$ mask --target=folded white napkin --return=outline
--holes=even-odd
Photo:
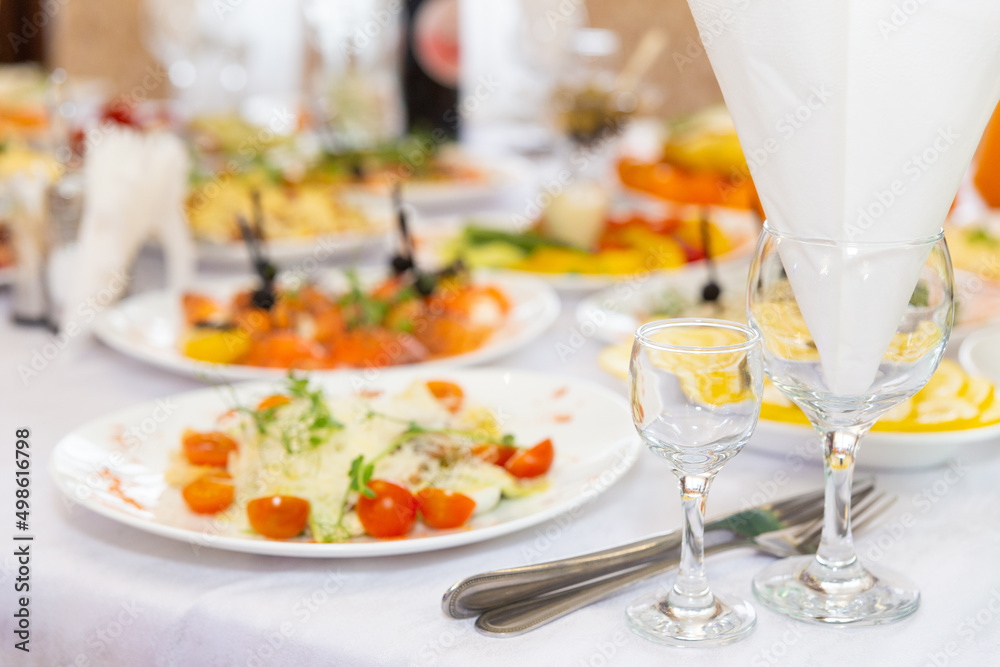
[[[117,299],[127,285],[136,256],[147,241],[155,239],[162,245],[166,259],[168,286],[182,288],[193,276],[195,259],[194,247],[183,209],[189,170],[189,160],[184,146],[179,137],[160,131],[143,134],[123,128],[109,131],[87,153],[84,177],[84,204],[79,235],[77,264],[73,284],[69,287],[64,319],[74,317],[75,307],[102,294],[101,303],[107,303],[109,292]]]
[[[784,233],[841,242],[900,242],[930,237],[938,232],[1000,93],[1000,1],[935,2],[886,0],[688,0],[730,110],[770,227]],[[926,260],[927,249],[810,249],[785,243],[780,252],[807,325],[819,349],[827,389],[840,395],[860,395],[868,391]]]

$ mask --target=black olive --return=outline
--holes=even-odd
[[[395,274],[401,274],[414,267],[411,259],[398,254],[393,256],[391,263],[392,269]]]
[[[414,284],[414,288],[422,297],[430,296],[434,291],[436,284],[436,280],[432,275],[426,274],[420,274],[417,278]]]
[[[718,284],[713,281],[705,285],[702,292],[702,297],[705,302],[714,302],[718,300],[721,294],[721,289]]]

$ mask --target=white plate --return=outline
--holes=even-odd
[[[1000,386],[1000,328],[992,327],[979,330],[967,337],[960,347],[958,355],[959,361],[968,373],[988,378],[996,386]]]
[[[458,153],[448,158],[455,163],[472,167],[482,172],[484,176],[483,180],[469,182],[453,181],[417,181],[404,183],[402,194],[405,203],[423,208],[449,208],[482,204],[524,183],[534,172],[533,164],[526,159],[511,155],[485,156]],[[375,201],[385,201],[392,194],[387,188],[380,186],[347,186],[347,190],[353,195],[371,198]]]
[[[156,403],[148,403],[94,421],[65,436],[53,451],[51,469],[58,486],[67,497],[109,518],[152,533],[206,547],[262,554],[304,557],[349,557],[394,555],[435,550],[478,542],[536,525],[594,499],[622,476],[636,460],[640,448],[625,397],[594,384],[555,376],[497,369],[429,373],[410,369],[373,373],[369,372],[318,379],[330,396],[371,389],[389,392],[402,391],[416,379],[447,379],[461,384],[470,403],[488,406],[505,418],[504,428],[524,443],[551,437],[556,451],[547,491],[516,500],[505,500],[494,510],[474,518],[468,528],[451,531],[428,530],[402,540],[360,539],[345,543],[322,544],[299,541],[275,541],[213,525],[213,518],[196,516],[185,508],[178,490],[167,485],[164,479],[171,451],[177,449],[184,428],[209,428],[219,414],[233,406],[230,393],[214,388],[184,393]],[[164,401],[174,408],[141,445],[130,449],[122,444],[121,429],[146,423]],[[274,392],[274,382],[236,386],[235,392],[247,402]],[[111,487],[113,478],[119,481],[120,494]],[[140,507],[128,503],[122,496],[136,502]]]
[[[13,284],[16,276],[16,267],[12,266],[0,268],[0,286],[11,284]]]
[[[863,468],[896,469],[917,469],[942,465],[957,454],[966,445],[996,441],[1000,444],[1000,423],[979,428],[935,433],[896,433],[873,431],[863,437],[856,464]],[[793,459],[822,465],[822,444],[819,436],[813,428],[804,425],[760,419],[753,436],[747,446],[747,451],[779,456],[787,460]],[[628,359],[626,354],[621,360],[626,377]],[[615,376],[623,379],[623,373],[619,371]]]
[[[646,320],[668,292],[674,292],[690,304],[700,302],[702,289],[709,280],[709,269],[703,262],[691,267],[674,272],[641,276],[587,296],[578,303],[576,314],[579,325],[594,329],[594,338],[610,343],[617,343],[632,339],[636,328]],[[722,298],[728,300],[732,299],[741,304],[744,302],[750,262],[744,258],[717,266],[718,283],[722,290]]]
[[[631,339],[636,329],[669,291],[675,292],[689,303],[699,303],[702,289],[709,277],[707,268],[702,262],[680,271],[640,276],[633,280],[623,281],[615,286],[587,296],[577,306],[576,317],[581,326],[593,328],[595,337],[605,342],[614,343]],[[1000,286],[967,272],[955,270],[955,277],[959,319],[951,335],[951,342],[955,344],[984,324],[1000,317]],[[749,257],[718,265],[718,280],[725,299],[734,299],[742,307],[745,297],[749,268]]]
[[[178,341],[183,329],[181,294],[175,291],[162,290],[143,293],[128,298],[102,313],[95,322],[94,332],[103,342],[122,353],[171,371],[203,379],[245,380],[282,378],[288,370],[201,362],[184,356],[180,351]],[[482,347],[464,354],[414,364],[420,367],[453,367],[474,365],[497,359],[527,344],[545,331],[558,317],[560,307],[558,297],[550,287],[532,278],[505,274],[480,274],[474,282],[497,285],[511,301],[511,309],[504,325],[493,334]],[[249,279],[228,279],[197,284],[191,290],[207,294],[221,300],[228,300],[235,292],[252,284]],[[324,285],[343,288],[343,273],[326,273]],[[362,283],[373,279],[380,271],[360,272]],[[345,373],[343,369],[313,372],[317,376]]]
[[[856,465],[865,468],[896,469],[917,469],[942,465],[955,456],[966,445],[1000,440],[1000,423],[980,428],[936,433],[891,433],[875,431],[869,433],[862,439]],[[822,461],[822,443],[817,433],[810,427],[766,420],[760,420],[752,440],[748,445],[748,451],[762,452],[784,457],[798,456],[807,461],[814,461],[818,466]]]
[[[418,258],[422,263],[432,266],[441,264],[444,247],[469,223],[509,231],[519,231],[514,224],[514,215],[500,215],[496,213],[422,220],[416,233]],[[678,275],[703,272],[705,263],[702,259],[675,269],[665,269],[643,274],[618,275],[606,274],[584,275],[584,274],[516,272],[523,275],[530,275],[548,283],[558,290],[570,292],[588,292],[643,280],[651,276]],[[723,208],[713,208],[710,217],[735,244],[732,250],[717,257],[716,262],[720,267],[734,261],[745,262],[747,257],[753,252],[760,230],[756,217],[751,213]]]
[[[328,260],[353,258],[373,250],[386,247],[388,232],[378,231],[370,234],[354,233],[327,235],[311,238],[282,239],[272,240],[266,244],[266,251],[270,259],[280,267],[287,267],[289,263],[306,260],[311,257],[321,264]],[[196,247],[198,258],[208,264],[244,268],[252,266],[248,250],[244,242],[217,243],[198,241]]]
[[[338,259],[356,259],[361,255],[375,250],[388,248],[388,241],[395,224],[391,203],[387,198],[376,199],[347,195],[343,197],[344,203],[360,210],[367,220],[367,227],[362,230],[325,234],[313,237],[274,239],[268,240],[265,246],[266,255],[282,269],[290,269],[293,262],[302,262],[312,259],[319,264]],[[215,242],[197,238],[196,250],[199,260],[212,265],[241,268],[245,270],[251,266],[248,249],[243,241]]]

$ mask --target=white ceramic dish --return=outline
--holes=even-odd
[[[303,262],[312,258],[321,264],[330,260],[343,260],[352,259],[387,246],[387,231],[376,231],[370,234],[355,233],[323,236],[312,238],[270,240],[266,246],[266,251],[270,259],[280,267],[287,268],[294,262]],[[248,250],[244,242],[217,243],[199,241],[196,246],[198,258],[208,264],[245,269],[252,266]]]
[[[441,265],[444,247],[469,223],[509,231],[519,231],[514,223],[515,216],[491,213],[423,220],[416,233],[418,259],[428,265]],[[646,274],[619,275],[603,274],[596,275],[518,272],[523,275],[530,275],[546,282],[561,291],[574,292],[590,292],[644,280],[652,276],[694,274],[704,273],[704,261],[698,260],[674,270],[667,269]],[[716,262],[720,267],[735,261],[745,263],[755,246],[761,228],[753,214],[732,209],[714,208],[711,214],[712,221],[721,227],[735,245],[733,249],[717,257]]]
[[[908,433],[870,432],[863,438],[856,464],[863,468],[892,469],[918,469],[942,465],[955,456],[966,445],[994,442],[1000,447],[1000,423],[980,428],[942,432]],[[810,426],[761,419],[746,450],[817,465],[822,465],[822,446],[819,435]],[[628,350],[619,344],[612,348],[621,352],[605,362],[611,365],[604,369],[627,383],[628,369]]]
[[[617,343],[632,339],[636,328],[655,313],[658,304],[662,303],[665,294],[672,293],[682,297],[686,303],[698,303],[701,299],[701,293],[710,276],[708,268],[703,262],[680,271],[638,277],[590,295],[581,300],[576,311],[577,322],[582,326],[593,327],[597,339],[610,343]],[[742,304],[745,298],[746,283],[749,270],[749,261],[744,258],[717,266],[718,283],[722,290],[722,298]]]
[[[980,428],[936,433],[890,433],[875,431],[869,433],[862,439],[857,461],[858,467],[885,469],[918,469],[942,465],[955,456],[967,445],[995,441],[1000,445],[1000,424]],[[820,466],[822,461],[822,445],[819,435],[810,427],[761,419],[747,450],[784,457],[796,456]]]
[[[303,557],[352,557],[394,555],[435,550],[478,542],[536,525],[582,504],[589,503],[623,475],[636,460],[640,447],[625,398],[596,384],[554,376],[498,369],[441,371],[431,374],[420,368],[374,373],[368,372],[317,379],[330,396],[366,390],[401,391],[418,379],[447,379],[463,386],[468,402],[488,406],[505,417],[504,428],[525,443],[551,437],[556,453],[547,490],[521,499],[504,501],[494,510],[474,518],[467,528],[450,531],[418,530],[407,539],[389,540],[359,539],[344,543],[324,544],[301,541],[275,541],[236,531],[188,511],[177,489],[168,486],[164,478],[171,452],[179,447],[182,430],[211,426],[216,416],[233,406],[232,393],[211,388],[181,394],[168,399],[174,410],[140,446],[129,448],[120,437],[120,428],[142,423],[153,415],[160,403],[147,403],[96,420],[70,433],[59,442],[51,458],[51,470],[59,489],[71,499],[104,516],[145,531],[198,546],[261,554]],[[238,385],[233,391],[246,402],[274,392],[275,382]]]
[[[960,364],[971,374],[986,377],[996,386],[1000,386],[1000,327],[989,327],[977,331],[969,335],[960,346],[958,355]]]
[[[701,292],[709,277],[708,268],[702,263],[698,263],[681,271],[641,276],[587,296],[577,306],[576,317],[580,325],[594,328],[596,339],[612,343],[631,339],[636,328],[654,313],[657,304],[662,302],[666,293],[671,292],[680,296],[688,303],[699,303]],[[959,319],[952,333],[951,342],[957,343],[981,326],[1000,317],[1000,286],[963,271],[955,271]],[[718,281],[723,291],[723,299],[731,300],[741,307],[744,302],[749,268],[749,258],[745,258],[718,265]]]
[[[276,379],[287,375],[287,370],[281,369],[199,362],[183,355],[178,347],[183,325],[180,293],[166,290],[143,293],[130,297],[102,313],[95,323],[94,333],[107,345],[127,355],[174,372],[213,381],[228,380]],[[474,365],[497,359],[527,344],[546,330],[558,316],[560,307],[558,297],[548,285],[529,277],[504,274],[480,274],[475,281],[498,286],[511,301],[511,309],[505,324],[492,335],[482,347],[464,354],[415,364],[420,367],[453,367]],[[227,279],[196,285],[191,289],[222,300],[253,283],[247,279]],[[325,286],[340,290],[346,287],[342,272],[328,272],[322,281]],[[374,279],[381,271],[367,271],[359,274],[363,283]],[[315,371],[316,376],[340,374],[343,370]]]
[[[437,209],[474,206],[488,201],[523,184],[535,172],[532,163],[521,157],[510,155],[487,156],[458,152],[449,156],[449,160],[459,165],[468,166],[483,173],[484,179],[470,182],[452,181],[412,181],[404,184],[402,194],[405,203],[422,208]],[[392,192],[383,185],[367,185],[363,186],[347,186],[350,194],[372,199],[375,203],[387,201]]]

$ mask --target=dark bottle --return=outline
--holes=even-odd
[[[457,137],[460,115],[458,107],[459,53],[458,28],[458,0],[406,0],[407,11],[406,36],[406,50],[403,74],[404,92],[407,115],[407,128],[409,132],[443,130],[449,138]]]

